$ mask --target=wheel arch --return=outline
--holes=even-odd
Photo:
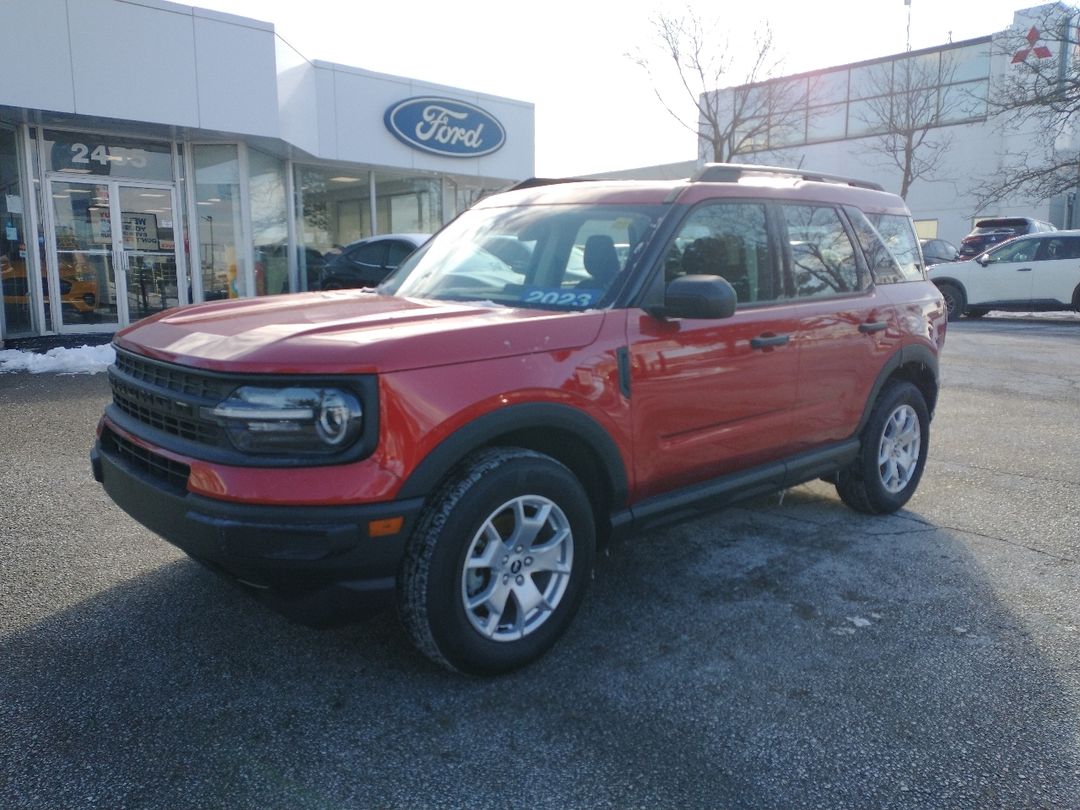
[[[905,381],[917,386],[926,403],[928,412],[933,417],[939,390],[939,367],[938,358],[932,350],[922,345],[912,345],[904,347],[890,358],[878,376],[865,405],[863,414],[856,432],[860,434],[869,420],[875,404],[881,392],[891,381]]]
[[[510,406],[485,415],[471,422],[444,440],[423,460],[406,480],[399,493],[398,498],[425,497],[435,490],[441,481],[470,454],[483,447],[506,446],[521,447],[545,454],[565,465],[578,479],[593,505],[597,521],[598,540],[608,536],[612,512],[625,504],[629,490],[627,471],[617,445],[606,430],[591,417],[576,408],[564,405],[547,403],[530,403]]]
[[[948,284],[956,287],[965,295],[965,301],[967,296],[966,287],[963,282],[956,278],[949,276],[935,278],[931,280],[936,286],[940,287],[941,284]]]

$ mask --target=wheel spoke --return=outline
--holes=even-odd
[[[561,574],[568,574],[571,570],[570,564],[566,563],[563,545],[570,534],[569,529],[564,529],[558,533],[553,541],[532,550],[532,571],[549,571]]]
[[[545,610],[551,610],[551,606],[547,602],[544,596],[536,586],[531,577],[525,577],[523,584],[515,586],[513,594],[521,610],[521,619],[527,619],[535,608],[541,607]]]
[[[505,555],[507,551],[498,532],[489,521],[483,528],[482,533],[487,542],[480,556],[470,556],[466,562],[466,568],[471,569],[489,569],[495,567],[500,555]]]
[[[493,580],[489,587],[482,592],[466,600],[466,606],[474,617],[474,622],[478,621],[482,623],[480,628],[489,638],[497,631],[511,593],[511,588],[504,585],[498,580]],[[481,617],[476,613],[481,608],[485,608],[486,616]]]
[[[537,537],[547,523],[552,509],[552,504],[548,503],[543,504],[536,514],[530,517],[525,512],[524,504],[520,501],[515,504],[514,512],[515,516],[515,528],[506,545],[514,547],[531,548]]]

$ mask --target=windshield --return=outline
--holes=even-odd
[[[475,209],[464,213],[412,256],[379,288],[379,292],[403,297],[476,302],[544,309],[578,310],[607,306],[620,288],[629,265],[665,210],[662,206],[607,205],[538,205],[532,206]]]

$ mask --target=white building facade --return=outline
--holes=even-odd
[[[10,0],[4,4],[5,71],[0,80],[0,267],[3,283],[0,337],[114,330],[171,305],[222,298],[277,294],[316,288],[319,265],[342,245],[373,234],[433,232],[483,194],[534,174],[535,120],[533,104],[306,58],[276,34],[271,24],[160,0]]]
[[[1012,28],[989,36],[773,80],[757,86],[718,90],[719,98],[730,106],[735,93],[772,91],[781,98],[794,100],[794,108],[774,103],[776,120],[763,128],[760,120],[746,120],[743,134],[754,132],[733,160],[794,167],[874,181],[899,194],[903,172],[881,148],[889,108],[895,112],[908,93],[935,111],[937,124],[926,135],[927,144],[947,144],[933,170],[913,181],[906,197],[921,238],[942,238],[957,244],[971,229],[975,219],[992,216],[1026,216],[1051,222],[1058,227],[1080,227],[1075,191],[1037,200],[1015,195],[980,209],[977,192],[978,185],[999,172],[1003,162],[1035,149],[1034,117],[1030,127],[1007,124],[994,113],[993,94],[1025,60],[1053,59],[1064,69],[1075,56],[1077,24],[1073,9],[1056,3],[1015,12]],[[1076,133],[1066,133],[1058,144],[1064,151],[1077,151]],[[702,140],[698,163],[707,160],[707,144]]]

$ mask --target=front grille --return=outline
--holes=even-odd
[[[188,465],[173,461],[138,445],[105,428],[101,437],[102,448],[105,453],[124,462],[127,466],[165,483],[174,489],[185,490],[190,472]]]
[[[236,386],[217,376],[135,356],[118,349],[116,364],[109,373],[114,405],[123,413],[142,424],[189,442],[221,448],[227,444],[223,431],[219,425],[202,417],[201,412],[204,407],[214,407]]]
[[[212,400],[216,403],[227,396],[235,385],[216,377],[165,363],[145,359],[122,351],[117,351],[116,368],[122,374],[132,379],[157,388],[163,388],[176,393],[201,399]]]

